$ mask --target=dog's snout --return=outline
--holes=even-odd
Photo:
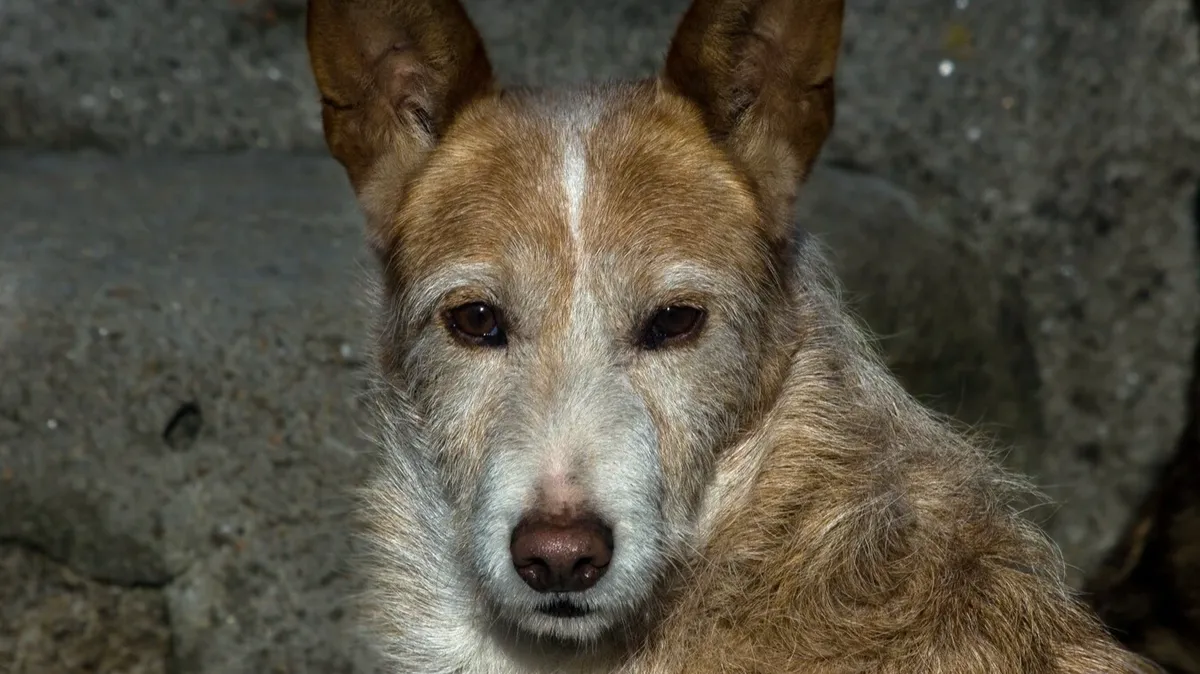
[[[565,519],[526,518],[514,530],[510,547],[512,559],[517,572],[527,585],[539,592],[579,592],[594,586],[606,572],[613,553],[613,542],[611,529],[594,516]]]

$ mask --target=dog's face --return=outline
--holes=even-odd
[[[562,99],[511,97],[482,101],[461,115],[409,189],[388,233],[389,269],[398,292],[392,310],[402,319],[395,344],[428,421],[430,439],[461,520],[466,546],[487,596],[505,616],[532,631],[575,637],[594,636],[645,602],[670,552],[684,536],[714,455],[758,390],[758,361],[770,333],[775,252],[748,181],[711,142],[695,107],[650,85],[609,96],[589,92]],[[513,556],[514,533],[523,521],[598,528],[609,559],[596,583],[579,591],[539,591],[522,579]]]
[[[332,152],[345,165],[371,221],[370,239],[385,264],[384,370],[406,391],[425,433],[421,447],[440,476],[460,548],[484,604],[501,620],[529,633],[585,642],[632,621],[652,597],[668,565],[683,555],[714,461],[777,383],[789,332],[787,211],[796,185],[811,165],[831,122],[831,77],[842,5],[832,1],[697,2],[679,28],[664,77],[643,83],[558,93],[497,92],[477,36],[457,2],[360,1],[310,4],[310,48],[325,102],[325,128]]]

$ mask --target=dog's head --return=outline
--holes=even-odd
[[[592,640],[641,613],[673,559],[683,553],[715,460],[775,393],[795,334],[789,279],[792,199],[830,130],[833,117],[833,73],[840,39],[842,0],[696,0],[677,29],[662,76],[642,82],[560,92],[506,91],[496,86],[479,36],[457,0],[311,0],[308,38],[328,145],[347,173],[370,221],[368,236],[384,267],[382,370],[406,394],[423,430],[419,450],[438,475],[466,567],[492,615],[528,633],[577,640]]]

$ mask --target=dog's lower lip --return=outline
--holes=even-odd
[[[587,610],[568,601],[563,600],[541,606],[537,610],[545,615],[562,618],[575,618],[582,617],[588,614]]]

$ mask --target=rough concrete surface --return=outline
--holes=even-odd
[[[170,637],[161,593],[153,589],[115,587],[88,579],[42,556],[19,547],[0,548],[0,584],[7,588],[0,610],[0,625],[12,626],[0,633],[0,665],[13,672],[119,672],[123,674],[165,674]]]
[[[303,44],[303,0],[6,0],[0,3],[0,144],[22,150],[0,158],[0,542],[0,672],[43,674],[60,671],[287,672],[366,671],[371,664],[349,635],[347,493],[367,468],[357,395],[359,342],[365,335],[358,297],[359,219],[338,169],[324,154]],[[916,393],[968,422],[985,424],[1013,447],[1007,461],[1035,478],[1060,506],[1043,514],[1078,583],[1110,550],[1182,432],[1200,308],[1193,208],[1200,172],[1200,63],[1195,16],[1187,0],[1007,0],[849,0],[837,126],[822,168],[805,191],[799,215],[829,242],[859,312],[877,331],[891,363]],[[467,0],[505,80],[547,84],[652,71],[687,0]],[[27,154],[94,147],[142,158]],[[269,147],[268,155],[179,154]],[[149,625],[156,614],[169,623],[169,645]],[[137,643],[141,660],[118,659]]]
[[[1137,524],[1131,527],[1101,571],[1091,579],[1086,589],[1101,617],[1126,644],[1170,668],[1171,674],[1200,674],[1200,584],[1196,581],[1200,568],[1200,491],[1195,478],[1200,474],[1200,374],[1199,370],[1193,376],[1190,394],[1191,420],[1181,439],[1176,454],[1166,466],[1154,492],[1138,513]]]
[[[365,330],[356,302],[361,225],[335,165],[327,160],[281,157],[265,162],[221,158],[133,163],[15,156],[0,160],[0,202],[5,204],[0,244],[0,538],[68,565],[73,572],[110,586],[152,589],[171,625],[170,672],[363,672],[345,625],[353,584],[348,575],[347,497],[364,467],[357,397],[360,344]],[[3,627],[35,640],[51,634],[28,631],[42,615],[37,606]],[[170,425],[179,410],[190,403],[200,414]],[[54,672],[28,664],[21,674]],[[2,590],[7,605],[16,582]]]
[[[115,3],[104,0],[4,0],[0,12],[0,143],[72,149],[82,144],[120,150],[153,148],[222,149],[253,147],[293,149],[322,149],[317,101],[303,45],[305,0],[143,0]],[[572,0],[468,0],[467,4],[491,46],[494,61],[508,82],[561,83],[585,77],[608,77],[649,72],[655,67],[684,4],[681,0]]]
[[[1196,19],[1187,0],[962,2],[851,2],[839,124],[828,158],[855,164],[893,181],[982,252],[1027,304],[1019,319],[1026,325],[1036,367],[1040,418],[1025,419],[1026,428],[1041,426],[1040,441],[1026,441],[1012,456],[1013,465],[1033,474],[1060,506],[1047,524],[1079,581],[1111,547],[1182,430],[1198,312],[1196,240],[1190,210],[1200,173],[1200,64]],[[904,305],[919,313],[920,301]]]

